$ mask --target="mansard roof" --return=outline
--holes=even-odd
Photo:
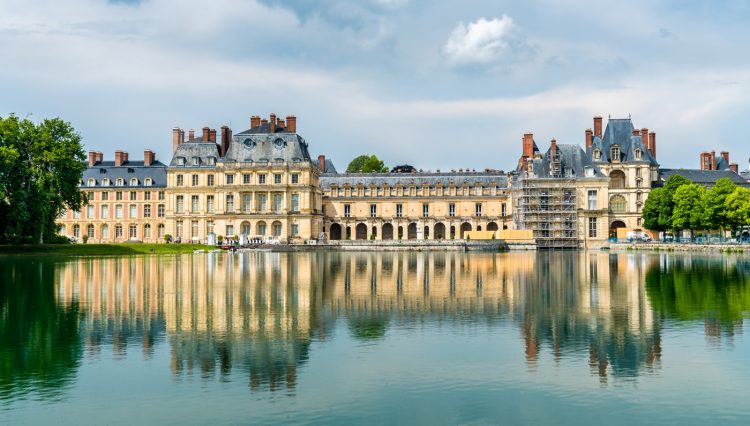
[[[652,155],[643,142],[642,137],[633,135],[634,127],[630,118],[625,119],[609,119],[603,137],[593,136],[592,144],[587,153],[589,159],[598,163],[607,163],[611,161],[610,157],[611,147],[614,145],[619,145],[621,154],[620,163],[637,163],[653,165],[658,165],[657,161]],[[598,160],[594,159],[594,151],[598,149],[600,152],[600,157]],[[641,158],[639,161],[635,154],[639,148],[641,152]]]
[[[284,132],[274,133],[254,132],[258,129],[252,129],[234,135],[232,142],[223,160],[224,162],[267,163],[282,161],[290,163],[301,162],[310,162],[311,158],[308,149],[308,145],[302,137],[295,133]]]
[[[679,175],[693,182],[707,187],[711,187],[715,185],[716,181],[722,178],[727,178],[737,185],[750,188],[750,183],[740,175],[729,170],[710,170],[688,169],[660,169],[659,174],[659,179],[658,183],[661,184],[667,180],[671,175]]]
[[[580,179],[593,178],[606,178],[599,168],[586,154],[580,146],[571,144],[557,144],[556,148],[560,163],[559,172],[557,176],[553,173],[553,160],[551,151],[551,147],[547,150],[545,154],[530,161],[531,163],[531,173],[525,168],[521,167],[521,174],[531,178],[544,178],[563,177]],[[586,169],[590,169],[591,173],[588,177],[586,174]]]
[[[153,162],[150,166],[145,166],[143,161],[129,161],[125,162],[120,166],[115,166],[115,161],[101,161],[95,165],[87,167],[84,171],[82,177],[83,186],[87,188],[89,179],[96,179],[96,187],[101,187],[103,179],[109,179],[110,183],[109,187],[117,187],[116,182],[120,178],[124,180],[124,185],[121,187],[134,188],[139,188],[146,187],[144,183],[146,179],[151,179],[151,185],[147,187],[166,187],[167,183],[166,172],[166,165],[158,161]],[[131,185],[131,181],[135,177],[138,181],[138,185]]]
[[[493,185],[497,187],[507,188],[509,184],[507,175],[501,171],[493,171],[489,172],[429,172],[407,173],[364,173],[322,174],[320,180],[321,186],[325,191],[334,186],[340,187],[349,186],[374,186],[378,187],[387,186],[393,187],[398,186],[455,186],[459,187],[468,186],[488,186]]]
[[[196,168],[215,167],[220,158],[218,144],[211,142],[203,142],[201,138],[197,138],[192,141],[180,144],[174,154],[170,163],[169,167],[181,167]]]

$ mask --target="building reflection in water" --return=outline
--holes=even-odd
[[[58,304],[80,306],[82,340],[88,353],[97,353],[103,345],[111,345],[115,354],[122,354],[133,345],[150,358],[155,343],[165,338],[171,349],[171,369],[177,378],[195,375],[228,380],[230,373],[244,373],[252,389],[295,389],[298,370],[310,356],[311,341],[328,339],[338,321],[345,321],[353,339],[381,339],[389,329],[426,322],[446,323],[454,327],[482,323],[489,327],[512,326],[519,328],[528,368],[534,370],[545,351],[555,360],[588,358],[591,371],[605,381],[608,376],[632,377],[660,366],[660,316],[655,317],[646,292],[646,276],[661,268],[658,257],[600,252],[509,253],[398,253],[248,253],[237,255],[211,255],[82,259],[58,265],[55,278]]]

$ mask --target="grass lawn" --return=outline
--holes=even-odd
[[[215,247],[198,244],[156,244],[134,243],[122,243],[120,244],[57,244],[35,245],[0,245],[0,255],[60,255],[83,256],[112,255],[164,254],[183,253],[191,253],[195,250],[204,249],[202,250],[214,249]]]

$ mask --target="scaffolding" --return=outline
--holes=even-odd
[[[515,204],[516,224],[519,229],[532,230],[533,236],[539,249],[577,249],[580,245],[578,234],[578,215],[576,199],[576,181],[575,176],[571,175],[566,176],[562,171],[561,162],[558,154],[554,150],[549,162],[549,177],[536,177],[531,173],[521,173],[514,183],[514,191],[518,198]]]

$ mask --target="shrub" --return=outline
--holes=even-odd
[[[90,237],[86,234],[85,233],[82,237],[82,240],[84,244],[86,244],[89,238]]]
[[[168,243],[172,242],[172,235],[170,234],[165,234],[164,237],[165,242]]]

